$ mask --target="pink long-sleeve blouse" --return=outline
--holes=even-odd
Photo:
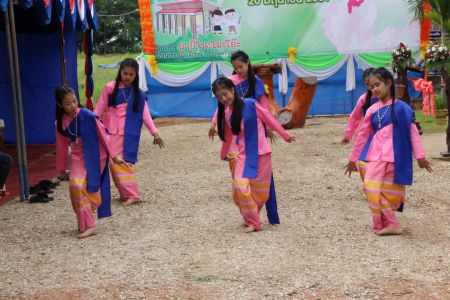
[[[265,132],[264,123],[269,128],[277,132],[282,136],[284,140],[287,140],[293,136],[281,126],[277,120],[273,117],[269,111],[264,108],[257,102],[255,103],[256,109],[257,120],[258,140],[258,154],[263,155],[272,152],[271,147],[265,136]],[[220,158],[225,159],[233,142],[236,142],[232,134],[230,122],[230,118],[232,113],[232,107],[228,105],[225,109],[225,120],[226,118],[225,135],[224,133],[225,140],[222,145],[220,153]],[[242,120],[241,125],[241,129],[239,135],[239,140],[238,151],[240,155],[245,155],[245,130],[244,123]]]
[[[95,107],[94,112],[101,118],[104,123],[110,134],[115,135],[124,135],[125,122],[128,104],[126,103],[120,104],[115,107],[108,107],[109,95],[113,92],[115,81],[111,81],[106,84]],[[146,127],[151,135],[155,136],[158,132],[151,117],[148,106],[147,101],[145,101],[143,113],[143,122]],[[125,84],[120,83],[118,88],[125,88]]]
[[[81,135],[78,139],[78,143],[72,141],[67,137],[59,133],[57,129],[56,130],[56,168],[59,172],[67,170],[68,156],[68,148],[70,145],[71,151],[71,155],[72,159],[78,160],[82,160],[84,158],[83,153],[83,141]],[[100,148],[100,160],[106,159],[108,153],[110,157],[116,157],[117,154],[111,144],[110,138],[109,137],[102,122],[96,119],[97,135],[99,139]],[[74,119],[76,117],[70,117],[66,115],[63,115],[62,122],[62,127],[64,131]],[[80,110],[79,107],[77,110],[77,116]]]
[[[344,133],[344,139],[348,140],[348,141],[352,140],[353,137],[358,127],[359,125],[360,127],[361,122],[364,117],[362,110],[362,108],[364,104],[367,93],[363,93],[359,98],[354,108],[349,117],[347,122],[347,126]]]
[[[366,161],[375,161],[394,162],[393,131],[393,124],[389,124],[376,132],[373,138],[366,157]],[[370,107],[367,111],[355,140],[354,148],[349,158],[350,161],[355,162],[357,161],[369,137],[374,131],[371,122],[373,114],[379,109],[392,103],[392,99],[384,103],[380,101]],[[415,159],[420,159],[425,157],[425,153],[421,139],[417,127],[414,123],[410,123],[410,130],[413,155]],[[390,113],[386,113],[385,117],[390,117]]]

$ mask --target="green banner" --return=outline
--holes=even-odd
[[[292,47],[297,50],[297,57],[306,57],[351,54],[391,52],[401,41],[414,50],[419,49],[420,27],[417,22],[412,22],[413,18],[403,0],[237,0],[160,0],[151,2],[156,45],[156,57],[159,62],[228,60],[231,53],[239,49],[247,52],[252,59],[268,59],[288,57],[288,49]]]

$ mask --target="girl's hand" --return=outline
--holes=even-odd
[[[209,130],[208,135],[211,140],[213,140],[215,135],[217,134],[217,132],[215,128],[215,125],[214,124],[210,126]]]
[[[349,140],[345,138],[341,141],[342,146],[343,145],[344,145],[350,142],[349,141]]]
[[[118,156],[117,156],[113,158],[112,159],[115,164],[127,164],[126,161],[124,161],[122,157]]]
[[[346,166],[347,167],[344,167],[346,170],[344,174],[345,176],[348,172],[349,177],[350,177],[352,172],[354,172],[358,171],[356,165],[356,163],[351,161],[349,161]]]
[[[418,164],[420,168],[425,168],[428,172],[432,173],[433,171],[432,164],[429,162],[424,158],[420,159],[417,159]]]
[[[269,137],[271,144],[272,142],[272,144],[276,142],[275,133],[274,135],[273,131],[267,128],[266,131],[266,135],[268,139]]]
[[[296,140],[297,139],[293,136],[289,137],[287,140],[286,138],[286,142],[290,143]]]
[[[161,137],[158,134],[154,136],[153,144],[155,145],[159,145],[160,149],[164,148],[165,147],[165,143]]]
[[[69,172],[66,170],[62,171],[61,170],[59,177],[58,175],[58,179],[63,180],[61,181],[65,181],[69,180]]]

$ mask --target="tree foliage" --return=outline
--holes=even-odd
[[[136,0],[101,0],[95,2],[99,21],[99,25],[98,29],[94,34],[94,52],[100,54],[123,53],[135,53],[141,51],[141,39],[140,18],[138,10],[138,4]]]
[[[432,8],[430,12],[426,16],[441,26],[442,30],[443,30],[450,34],[450,0],[405,0],[407,5],[414,14],[417,19],[423,19],[425,16],[422,9],[424,2],[428,2]]]

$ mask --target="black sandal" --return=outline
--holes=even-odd
[[[37,184],[40,186],[44,188],[50,189],[54,189],[58,184],[59,186],[59,181],[54,182],[50,180],[42,180]]]
[[[53,200],[54,199],[53,197],[49,197],[46,193],[37,193],[36,195],[31,197],[29,201],[31,203],[48,203],[48,202]]]
[[[38,183],[38,184],[35,185],[29,188],[29,194],[31,194],[46,193],[51,192],[50,188],[44,185],[42,185]]]

